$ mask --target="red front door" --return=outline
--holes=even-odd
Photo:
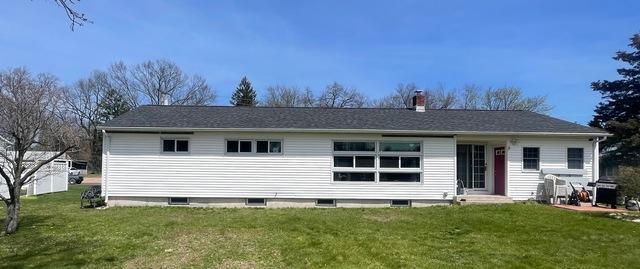
[[[505,195],[505,147],[495,147],[494,150],[494,193],[500,195]]]

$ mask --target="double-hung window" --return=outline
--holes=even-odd
[[[410,141],[335,141],[333,145],[334,152],[333,161],[333,180],[337,182],[344,181],[387,182],[421,182],[422,168],[422,150],[420,142]]]
[[[583,169],[584,167],[584,149],[582,148],[568,148],[567,151],[567,168],[570,169]]]
[[[162,152],[167,153],[185,153],[189,152],[189,140],[185,139],[162,139]]]
[[[528,170],[539,170],[540,166],[540,148],[536,147],[523,147],[523,169]]]

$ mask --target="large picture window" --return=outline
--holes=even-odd
[[[523,169],[528,170],[539,170],[540,166],[540,148],[534,147],[524,147],[523,150]]]
[[[568,169],[583,169],[584,167],[584,149],[582,148],[568,148],[567,151],[567,163]]]
[[[333,145],[334,152],[333,161],[333,180],[338,182],[421,182],[422,174],[422,150],[420,142],[412,141],[335,141]]]

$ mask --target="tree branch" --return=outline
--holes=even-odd
[[[70,27],[73,32],[76,25],[81,26],[82,26],[86,23],[92,23],[85,15],[84,13],[80,13],[78,12],[73,8],[70,6],[75,4],[75,0],[54,0],[56,4],[60,6],[64,9],[67,16],[71,22]],[[79,1],[81,0],[76,0]]]
[[[12,164],[13,165],[15,166],[15,161],[8,157],[8,155],[7,155],[1,151],[0,152],[0,157],[1,157]]]

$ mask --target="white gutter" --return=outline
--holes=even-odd
[[[149,132],[194,131],[209,131],[232,132],[288,132],[311,133],[359,133],[388,134],[405,134],[428,135],[529,135],[572,136],[597,136],[601,137],[612,136],[608,133],[574,133],[552,132],[494,132],[472,131],[432,131],[410,130],[367,129],[318,129],[296,128],[196,128],[174,127],[115,127],[99,126],[98,128],[104,131],[132,131]]]

